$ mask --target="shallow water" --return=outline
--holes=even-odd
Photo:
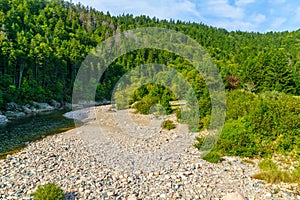
[[[60,133],[67,130],[75,127],[73,119],[68,119],[62,115],[67,111],[60,111],[52,113],[45,113],[34,116],[14,120],[6,125],[0,127],[0,157],[10,153],[26,146],[27,141],[28,142],[37,140],[49,135]]]

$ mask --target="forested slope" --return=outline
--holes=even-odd
[[[82,5],[75,5],[59,0],[52,1],[38,0],[2,0],[0,4],[0,55],[1,59],[0,68],[0,103],[2,107],[6,102],[15,101],[24,102],[34,100],[46,101],[50,99],[55,99],[61,101],[70,101],[73,82],[81,63],[92,48],[113,34],[126,30],[138,27],[164,27],[181,32],[197,40],[210,54],[218,65],[228,89],[243,88],[256,92],[273,90],[298,95],[300,86],[299,75],[300,58],[299,49],[300,31],[290,32],[259,34],[261,33],[230,32],[201,24],[160,20],[143,16],[134,18],[130,15],[115,17],[103,13]],[[120,75],[114,72],[125,72],[129,68],[144,62],[156,62],[165,63],[165,59],[168,55],[163,52],[157,53],[152,49],[145,51],[139,51],[118,59],[112,67],[111,73],[107,73],[98,87],[101,95],[97,95],[97,99],[108,98],[114,81]],[[182,65],[182,60],[178,59],[171,61],[176,65]],[[120,71],[112,68],[122,68]]]

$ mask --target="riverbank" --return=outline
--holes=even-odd
[[[53,112],[64,109],[72,109],[71,104],[68,103],[62,104],[54,100],[52,100],[47,103],[31,102],[31,104],[26,104],[18,105],[18,104],[14,102],[10,102],[6,104],[6,106],[4,110],[0,111],[0,125],[6,125],[9,121],[13,121],[13,120],[22,118],[34,116],[41,113],[48,113]]]
[[[299,199],[300,197],[293,193],[289,188],[291,184],[268,184],[250,177],[259,171],[256,160],[248,161],[235,157],[225,157],[221,163],[213,164],[200,159],[201,152],[194,148],[192,143],[181,149],[175,145],[178,154],[167,154],[161,154],[167,150],[166,146],[174,146],[176,140],[183,141],[178,123],[176,129],[170,131],[164,130],[156,126],[162,119],[154,119],[153,116],[133,115],[129,112],[123,111],[112,112],[108,106],[95,107],[95,112],[89,112],[87,123],[82,126],[57,135],[47,137],[39,141],[31,143],[23,150],[0,161],[0,199],[31,199],[30,194],[35,191],[38,185],[49,182],[53,182],[61,186],[70,199],[221,199],[229,193],[238,192],[252,200],[257,199]],[[152,152],[160,152],[161,158],[156,157]],[[189,133],[190,140],[195,136]],[[146,168],[149,162],[153,167]],[[126,161],[134,161],[134,163],[126,163]],[[132,126],[134,122],[136,126]]]
[[[105,105],[109,105],[111,102],[104,99],[104,100],[96,102],[96,101],[85,102],[80,102],[77,104],[73,104],[66,102],[61,103],[55,100],[51,100],[47,103],[41,103],[32,101],[30,104],[20,104],[20,105],[14,102],[7,103],[5,108],[4,110],[0,110],[0,126],[4,126],[8,123],[17,119],[29,117],[44,113],[47,113],[56,112],[60,110],[66,110],[77,109],[79,110],[85,108],[96,106]],[[86,116],[81,116],[84,117],[88,117]]]
[[[29,116],[22,118],[15,119],[10,122],[5,126],[0,126],[0,136],[1,140],[0,145],[0,159],[5,158],[7,154],[11,154],[19,151],[33,141],[39,140],[49,135],[60,133],[75,127],[74,120],[65,118],[63,115],[68,110],[54,110],[56,111],[48,112],[38,113],[34,116]]]

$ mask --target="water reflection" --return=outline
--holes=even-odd
[[[62,115],[67,111],[60,111],[53,113],[45,113],[34,116],[21,119],[15,120],[9,123],[5,126],[0,127],[0,156],[4,156],[7,153],[23,147],[25,146],[27,142],[37,140],[44,137],[48,135],[59,133],[64,131],[70,128],[75,128],[74,120],[66,118]]]

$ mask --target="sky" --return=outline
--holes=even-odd
[[[111,15],[118,16],[124,14],[133,14],[134,16],[145,15],[162,19],[170,19],[202,23],[212,26],[229,30],[251,31],[264,33],[271,31],[294,31],[300,29],[300,0],[156,0],[158,1],[151,0],[72,0],[76,5],[79,1],[83,5],[92,7],[105,13],[108,11]]]

